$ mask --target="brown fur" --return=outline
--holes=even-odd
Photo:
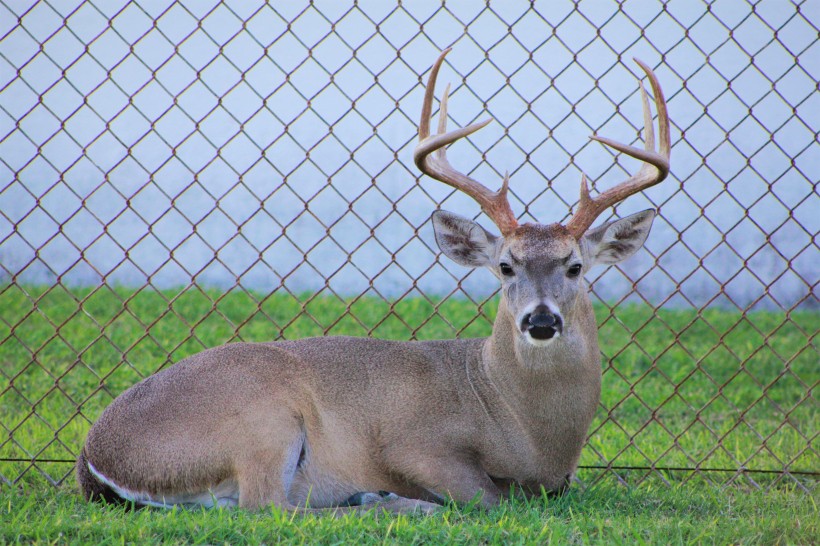
[[[78,480],[87,499],[107,499],[123,496],[144,504],[235,504],[250,509],[272,504],[284,509],[355,511],[371,506],[346,506],[366,492],[390,491],[402,497],[367,496],[388,510],[430,512],[444,496],[463,503],[477,497],[485,508],[496,505],[512,484],[529,494],[565,489],[574,471],[600,396],[601,374],[596,322],[581,274],[596,264],[615,264],[641,248],[655,215],[649,210],[587,231],[595,217],[612,204],[663,179],[669,168],[669,122],[662,93],[653,72],[640,61],[654,89],[659,120],[659,151],[626,148],[605,138],[601,141],[647,163],[636,176],[592,199],[583,178],[580,207],[567,226],[518,223],[507,199],[508,176],[497,193],[453,169],[446,159],[445,146],[485,125],[480,123],[455,132],[429,135],[429,121],[436,76],[448,49],[436,60],[426,91],[414,161],[423,172],[475,198],[505,236],[496,237],[475,222],[441,210],[432,216],[437,244],[448,257],[466,267],[487,267],[502,283],[502,296],[491,337],[482,339],[419,342],[400,342],[344,337],[318,338],[266,344],[237,343],[203,351],[135,385],[116,399],[92,426],[77,465]],[[642,91],[647,134],[651,129],[648,100]]]
[[[513,253],[524,259],[515,280],[504,279],[502,297],[491,338],[418,342],[401,342],[345,337],[316,338],[272,343],[235,343],[200,352],[142,381],[119,396],[92,427],[77,465],[79,483],[87,499],[117,500],[117,494],[89,471],[88,462],[114,485],[158,499],[194,495],[222,486],[236,488],[239,507],[256,508],[272,503],[286,509],[338,507],[357,492],[392,491],[403,498],[384,501],[384,508],[401,511],[434,509],[432,502],[449,496],[462,503],[479,496],[484,507],[498,503],[511,483],[532,494],[564,489],[575,468],[599,399],[601,374],[595,321],[583,280],[568,280],[565,270],[568,252],[592,264],[594,244],[582,245],[555,227],[526,225],[506,240],[478,236],[478,249],[462,249],[498,274],[496,262]],[[538,300],[560,307],[564,323],[563,333],[542,347],[528,342],[520,329],[522,309]],[[463,247],[473,244],[470,238],[456,242]],[[367,509],[363,507],[334,508],[343,511]]]

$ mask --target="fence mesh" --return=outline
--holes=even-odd
[[[608,475],[635,484],[647,479],[815,486],[817,473],[818,283],[820,60],[818,5],[807,2],[616,2],[392,3],[174,2],[0,2],[0,408],[0,479],[5,485],[65,481],[88,427],[112,398],[135,381],[208,345],[239,340],[270,340],[341,332],[406,339],[487,334],[494,313],[496,283],[487,273],[465,270],[438,256],[428,218],[437,206],[485,220],[470,200],[419,175],[411,160],[424,76],[440,50],[453,46],[442,78],[452,82],[451,124],[463,126],[490,114],[495,122],[449,152],[458,167],[492,186],[509,169],[513,207],[523,220],[561,221],[575,203],[582,170],[602,189],[637,168],[634,162],[587,140],[593,132],[636,143],[641,138],[636,55],[653,66],[665,90],[673,126],[672,177],[616,208],[614,216],[653,206],[661,212],[646,247],[634,259],[589,278],[601,330],[604,395],[581,462],[581,480],[592,482]]]

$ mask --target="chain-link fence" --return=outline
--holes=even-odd
[[[589,278],[601,330],[605,393],[582,460],[582,480],[614,475],[626,481],[703,479],[715,482],[792,483],[813,489],[817,475],[818,281],[820,74],[820,5],[810,2],[431,2],[370,2],[172,2],[0,2],[0,427],[1,483],[64,482],[89,425],[114,395],[148,374],[208,345],[239,340],[269,340],[339,332],[410,339],[434,335],[486,335],[494,312],[496,283],[486,272],[465,270],[439,257],[428,218],[437,206],[486,220],[472,201],[418,174],[411,160],[425,74],[441,49],[453,46],[441,79],[453,82],[449,124],[463,126],[490,114],[495,122],[449,152],[458,167],[493,187],[508,169],[513,207],[523,220],[561,221],[576,201],[581,170],[604,189],[637,165],[587,139],[593,132],[636,143],[642,123],[634,55],[654,68],[665,90],[673,127],[672,175],[664,183],[618,206],[615,215],[653,206],[661,212],[646,247],[630,261]]]

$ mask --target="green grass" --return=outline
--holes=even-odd
[[[449,506],[431,517],[385,515],[381,514],[349,515],[337,520],[329,516],[293,516],[271,508],[258,513],[235,510],[143,510],[129,513],[120,508],[86,504],[67,491],[43,491],[23,495],[7,490],[0,493],[0,542],[62,542],[105,544],[164,542],[193,544],[244,543],[370,544],[377,543],[430,544],[464,543],[469,544],[536,544],[553,543],[664,544],[703,543],[726,544],[813,544],[820,534],[815,497],[785,489],[751,492],[723,488],[674,486],[630,488],[608,486],[570,492],[562,498],[507,502],[490,511]]]
[[[596,306],[604,361],[603,396],[578,475],[588,488],[577,488],[566,499],[530,504],[516,501],[488,514],[452,508],[429,520],[409,518],[352,518],[340,522],[321,518],[291,519],[275,513],[143,511],[133,514],[77,502],[70,465],[59,461],[73,459],[92,421],[117,394],[141,378],[206,347],[239,340],[260,341],[340,334],[400,339],[430,339],[489,335],[496,301],[480,306],[465,300],[430,301],[413,297],[391,304],[375,298],[341,300],[330,295],[290,295],[203,290],[195,286],[161,292],[112,287],[82,288],[0,285],[0,424],[4,429],[0,459],[40,459],[35,470],[29,462],[0,462],[0,475],[22,489],[3,487],[0,508],[4,541],[55,540],[60,532],[81,542],[154,540],[219,542],[292,540],[297,541],[380,541],[394,537],[432,542],[462,539],[466,541],[539,542],[551,537],[557,541],[682,542],[700,538],[718,542],[810,542],[818,533],[814,482],[803,476],[813,494],[787,489],[794,482],[777,474],[750,474],[734,479],[731,488],[714,486],[734,477],[731,473],[711,472],[695,477],[684,471],[618,471],[617,475],[595,468],[603,465],[630,466],[729,468],[818,471],[820,460],[810,446],[817,436],[819,409],[812,392],[820,378],[816,343],[820,313],[740,313],[718,310],[655,310],[641,305]],[[750,479],[768,488],[768,492],[749,492]],[[67,484],[58,490],[50,486],[45,476]]]

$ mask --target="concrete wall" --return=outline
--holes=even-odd
[[[820,151],[818,11],[814,5],[773,2],[756,7],[718,1],[709,9],[697,2],[671,3],[663,12],[653,3],[582,2],[496,3],[491,12],[477,3],[411,2],[400,8],[385,2],[359,2],[357,7],[324,1],[275,3],[276,10],[251,2],[174,4],[108,2],[105,12],[90,4],[66,5],[60,13],[45,4],[2,3],[0,52],[0,278],[2,282],[176,286],[190,283],[264,290],[312,291],[327,287],[340,294],[377,293],[391,298],[414,292],[449,295],[460,278],[466,292],[484,296],[497,288],[489,273],[468,271],[437,257],[428,215],[437,207],[477,216],[479,207],[441,184],[419,177],[411,157],[422,94],[420,81],[442,47],[454,46],[440,80],[452,82],[451,124],[463,125],[492,114],[496,121],[448,153],[456,166],[495,187],[506,170],[512,174],[513,207],[525,220],[558,221],[575,201],[582,170],[601,189],[617,182],[638,166],[587,139],[594,132],[635,143],[641,119],[634,55],[656,67],[673,119],[673,168],[669,180],[616,208],[618,216],[653,206],[661,211],[645,250],[624,265],[591,276],[596,294],[605,299],[623,298],[637,281],[638,297],[669,305],[711,304],[774,307],[817,306]]]

